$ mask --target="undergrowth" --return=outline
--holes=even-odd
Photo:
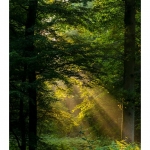
[[[124,141],[123,140],[121,141],[113,140],[109,138],[104,137],[100,137],[96,139],[93,139],[85,136],[72,138],[70,137],[65,137],[59,138],[55,136],[43,135],[38,142],[38,145],[37,150],[140,150],[140,145],[135,143],[128,144]],[[20,150],[15,142],[15,141],[10,141],[10,150]]]
[[[83,138],[78,137],[74,138],[67,137],[63,138],[49,137],[43,137],[41,141],[39,143],[38,150],[72,150],[140,150],[140,146],[135,143],[128,144],[124,141],[113,141],[109,139],[102,137],[96,140],[94,140]]]

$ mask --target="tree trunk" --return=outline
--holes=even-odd
[[[28,62],[28,76],[29,86],[28,90],[29,96],[29,150],[36,150],[37,144],[37,112],[36,95],[36,87],[34,83],[35,83],[36,79],[35,68],[35,64],[34,62],[30,62],[29,64]],[[34,28],[36,19],[37,1],[38,0],[29,0],[29,5],[27,17],[26,26],[25,35],[27,43],[26,44],[26,56],[30,58],[34,57],[34,38]]]
[[[20,98],[20,109],[19,113],[20,111],[19,118],[20,124],[21,138],[21,142],[20,149],[22,150],[26,150],[26,128],[25,115],[23,111],[24,111],[24,105],[23,98]],[[22,77],[22,82],[25,82],[26,80],[26,71],[27,67],[26,69],[26,64],[24,64],[24,73]]]
[[[37,111],[36,96],[36,90],[34,86],[35,85],[31,85],[31,88],[29,88],[29,99],[30,97],[29,102],[29,150],[35,150],[37,146]],[[35,72],[34,70],[30,72],[29,77],[29,83],[31,83],[31,84],[35,82],[36,79]]]
[[[21,138],[21,144],[20,149],[22,150],[26,150],[26,134],[25,123],[25,119],[23,111],[24,107],[23,99],[20,99],[20,124]]]
[[[124,18],[125,30],[124,38],[125,36],[124,47],[124,83],[125,97],[123,111],[123,138],[126,139],[127,142],[134,142],[134,73],[135,55],[135,0],[125,0],[125,14]]]

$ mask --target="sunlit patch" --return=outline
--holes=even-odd
[[[59,110],[59,114],[56,118],[62,122],[64,118],[64,123],[62,123],[65,129],[63,130],[66,130],[65,124],[67,122],[66,126],[72,126],[72,128],[68,129],[70,133],[70,134],[75,132],[74,129],[79,133],[80,129],[81,126],[85,133],[85,134],[89,136],[95,136],[97,137],[103,135],[120,139],[122,138],[122,107],[114,97],[103,87],[99,86],[91,88],[84,86],[84,85],[81,80],[73,79],[74,78],[71,79],[74,84],[71,88],[66,86],[62,81],[58,81],[50,87],[53,89],[53,90],[57,98],[61,100],[52,106]],[[60,110],[63,108],[65,110]],[[68,120],[72,120],[72,122],[70,121]]]
[[[72,96],[69,96],[71,97],[65,99],[65,103],[68,108],[73,114],[76,121],[85,131],[86,129],[87,134],[89,134],[93,133],[97,135],[101,135],[101,133],[112,137],[118,135],[121,139],[122,133],[122,109],[120,108],[120,104],[109,94],[107,90],[102,87],[93,88],[89,88],[85,87],[80,84],[73,87]]]

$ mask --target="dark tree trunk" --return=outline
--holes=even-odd
[[[23,99],[20,99],[20,124],[21,138],[21,144],[20,149],[22,150],[26,150],[26,130],[25,125],[26,127],[25,121],[24,112],[23,114],[24,106]]]
[[[34,84],[36,80],[35,67],[35,62],[32,62],[28,63],[28,67],[27,71],[29,84],[28,92],[29,94],[29,150],[36,150],[37,144],[37,112],[36,95],[36,88],[35,84]],[[26,56],[30,58],[34,57],[34,48],[35,50],[34,43],[34,28],[36,19],[37,1],[38,0],[29,0],[29,5],[27,17],[26,26],[25,35],[27,43],[26,44]]]
[[[30,97],[29,102],[29,150],[35,150],[37,146],[37,111],[36,96],[36,90],[34,86],[35,85],[31,85],[31,88],[29,88],[29,99]],[[34,70],[30,72],[29,77],[29,83],[31,83],[31,84],[35,82],[36,78],[35,72]]]
[[[20,124],[21,138],[21,142],[20,149],[22,150],[26,150],[26,124],[25,120],[24,107],[24,99],[22,98],[20,98],[20,111],[19,118]],[[26,71],[27,67],[26,69],[26,64],[24,64],[24,73],[22,77],[22,82],[25,82],[26,80]]]
[[[134,73],[135,55],[135,0],[125,0],[125,14],[124,18],[125,30],[124,53],[124,83],[125,97],[123,111],[123,138],[127,140],[126,141],[130,142],[134,142],[134,102]]]

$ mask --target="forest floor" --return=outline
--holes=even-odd
[[[39,150],[43,149],[46,150],[140,150],[140,145],[135,143],[128,144],[124,141],[115,141],[108,138],[101,137],[95,140],[95,139],[93,140],[85,138],[78,137],[74,138],[68,137],[59,138],[55,137],[51,137],[45,136],[45,138],[44,136],[39,144]]]

